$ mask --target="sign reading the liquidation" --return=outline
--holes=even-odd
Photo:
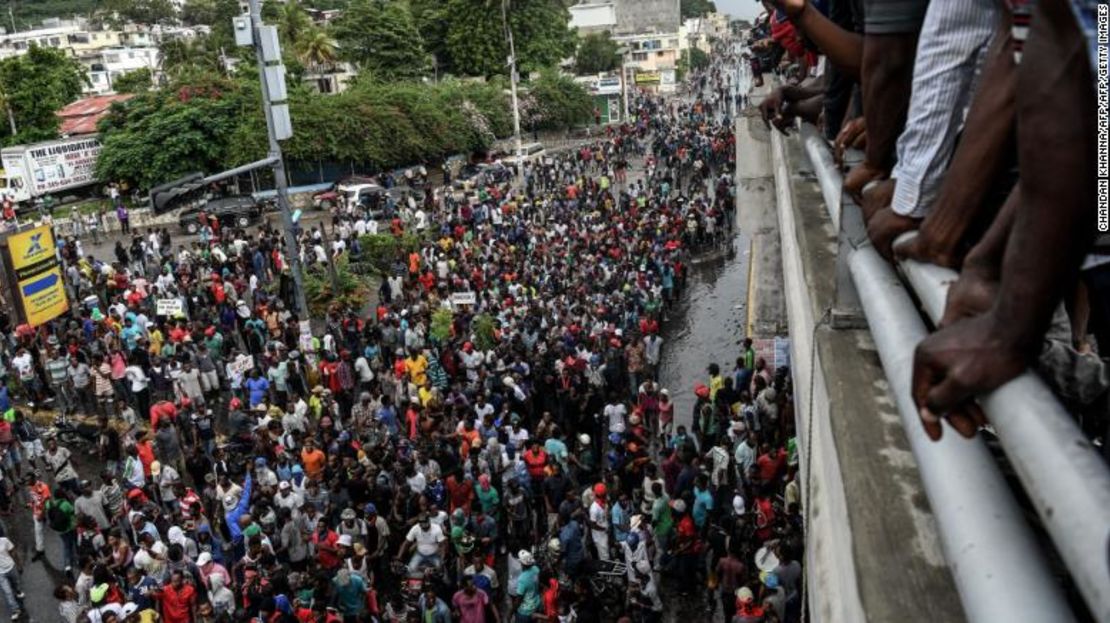
[[[20,303],[19,307],[25,322],[33,326],[44,324],[67,311],[68,301],[61,270],[57,257],[53,232],[48,224],[10,235],[6,240],[14,286],[14,292]]]

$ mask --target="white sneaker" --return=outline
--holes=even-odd
[[[22,614],[22,612],[20,611],[16,611],[12,613],[11,618],[12,621],[16,621],[21,618]]]

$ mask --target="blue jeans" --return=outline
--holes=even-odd
[[[19,574],[17,570],[14,568],[6,573],[0,574],[0,590],[11,614],[14,614],[22,609],[16,596],[21,592]]]
[[[66,532],[60,532],[59,535],[61,539],[63,548],[63,563],[66,568],[74,568],[77,564],[77,539],[75,530],[71,530]]]
[[[415,551],[408,565],[408,569],[411,573],[415,573],[419,571],[423,568],[436,568],[440,566],[441,560],[438,553],[427,556],[423,555]]]

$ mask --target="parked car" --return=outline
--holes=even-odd
[[[199,216],[201,211],[210,216],[215,216],[222,227],[236,227],[245,228],[261,219],[263,210],[261,205],[251,196],[234,196],[214,199],[201,206],[188,207],[182,210],[178,216],[179,225],[184,232],[191,235],[195,235],[200,231],[201,223]]]
[[[314,194],[312,198],[314,208],[321,210],[330,210],[337,207],[352,204],[368,207],[373,218],[380,219],[385,217],[386,197],[392,198],[395,203],[400,203],[409,192],[419,196],[416,190],[405,186],[397,186],[387,189],[377,184],[365,183],[346,186],[340,185],[333,189]]]
[[[540,143],[535,142],[533,143],[526,143],[522,145],[522,154],[521,163],[541,161],[545,157],[546,153],[545,147]],[[501,162],[506,166],[511,167],[517,164],[517,159],[514,148],[501,157]]]
[[[500,184],[510,181],[513,175],[512,170],[502,164],[496,163],[465,164],[459,171],[452,183],[455,188],[463,189],[474,188],[491,184]]]

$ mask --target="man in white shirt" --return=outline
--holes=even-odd
[[[22,613],[21,601],[25,598],[20,585],[20,575],[22,571],[22,565],[17,551],[12,541],[5,537],[0,537],[0,590],[7,605],[13,621],[18,620]]]
[[[614,401],[607,404],[604,408],[604,414],[607,420],[609,433],[623,433],[625,430],[625,417],[627,413],[627,408],[621,403]]]
[[[421,514],[419,523],[410,529],[397,555],[397,560],[402,560],[406,552],[415,546],[415,551],[408,565],[410,572],[417,572],[422,567],[438,567],[442,562],[445,551],[447,538],[442,528],[438,525],[431,522],[427,514]]]
[[[610,560],[609,548],[608,521],[608,515],[604,503],[604,498],[597,495],[597,487],[595,487],[595,498],[589,507],[588,516],[588,520],[591,538],[595,546],[599,560]]]

